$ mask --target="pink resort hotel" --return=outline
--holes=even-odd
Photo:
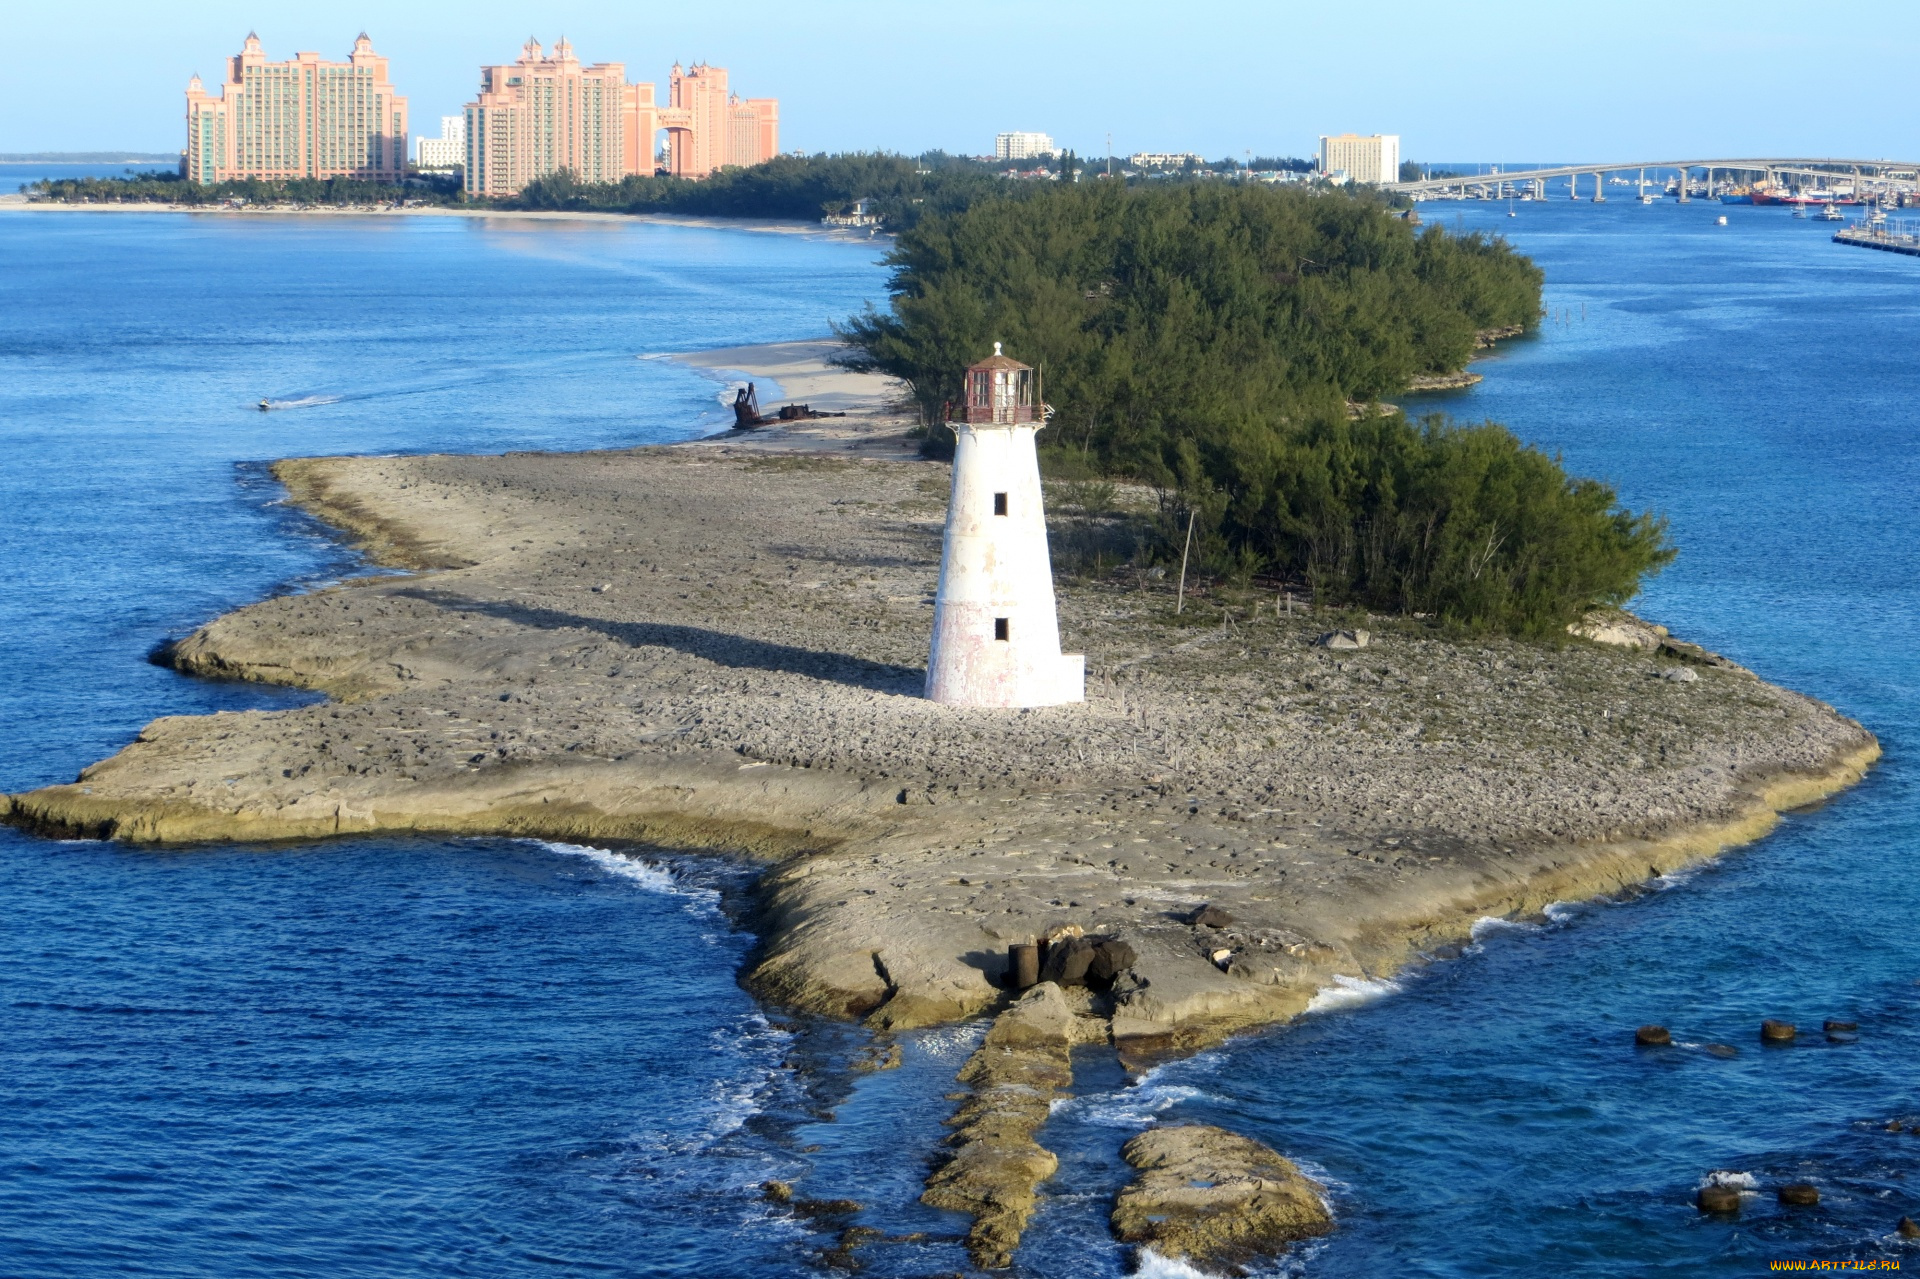
[[[672,67],[664,105],[652,83],[627,83],[624,63],[581,64],[564,38],[548,53],[530,39],[515,63],[481,68],[478,99],[465,105],[464,189],[473,196],[508,196],[547,174],[569,169],[584,183],[616,182],[631,174],[651,175],[661,168],[676,176],[699,179],[722,167],[754,165],[778,155],[778,102],[771,98],[742,99],[729,91],[727,70],[702,64]],[[311,52],[268,63],[256,35],[249,34],[217,97],[207,93],[196,75],[187,88],[188,143],[182,168],[191,181],[351,177],[394,182],[407,174],[408,104],[388,80],[386,63],[363,32],[347,62],[328,62]],[[660,131],[666,131],[665,154],[657,152]]]

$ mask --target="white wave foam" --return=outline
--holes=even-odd
[[[1327,1012],[1361,1006],[1403,990],[1398,982],[1385,979],[1367,979],[1335,974],[1332,985],[1323,987],[1314,995],[1304,1011],[1308,1014]]]
[[[1758,1191],[1758,1180],[1750,1173],[1738,1171],[1717,1170],[1708,1173],[1701,1181],[1699,1188],[1718,1186],[1734,1187],[1744,1193]]]
[[[1569,902],[1558,901],[1547,904],[1541,912],[1552,925],[1563,925],[1575,918],[1578,912],[1578,904]]]
[[[704,911],[716,911],[721,897],[717,890],[686,884],[664,867],[636,856],[590,846],[536,839],[529,842],[554,853],[584,858],[611,875],[627,880],[653,893],[677,897]]]
[[[311,395],[292,399],[278,400],[269,398],[264,401],[271,410],[283,410],[318,406],[339,403],[343,397],[326,395]]]
[[[920,1052],[937,1060],[947,1060],[971,1055],[978,1047],[991,1024],[984,1020],[918,1032],[910,1037]]]
[[[1470,933],[1472,940],[1477,943],[1496,933],[1507,932],[1529,933],[1541,931],[1541,926],[1527,921],[1487,916],[1477,919],[1471,928]]]
[[[1183,1260],[1164,1257],[1147,1247],[1141,1247],[1137,1255],[1137,1264],[1134,1274],[1145,1279],[1216,1279],[1215,1273],[1202,1270]]]
[[[1165,1063],[1149,1070],[1124,1088],[1112,1093],[1097,1093],[1056,1100],[1050,1105],[1050,1114],[1068,1113],[1091,1125],[1137,1130],[1150,1126],[1167,1110],[1183,1102],[1211,1096],[1201,1088],[1175,1081],[1169,1072],[1178,1071],[1180,1076],[1207,1071],[1218,1065],[1221,1059],[1218,1053],[1205,1053],[1189,1059]]]
[[[1697,863],[1655,877],[1650,883],[1659,892],[1685,885],[1697,876],[1704,867],[1704,863]]]
[[[1148,1084],[1142,1083],[1111,1094],[1095,1094],[1052,1102],[1050,1113],[1071,1113],[1087,1123],[1103,1127],[1138,1129],[1150,1126],[1167,1110],[1183,1102],[1207,1096],[1204,1090],[1187,1085],[1173,1084]]]
[[[795,1037],[792,1032],[773,1026],[762,1014],[754,1013],[738,1025],[714,1029],[710,1038],[716,1052],[734,1056],[743,1068],[739,1075],[714,1081],[711,1098],[712,1106],[702,1133],[705,1143],[716,1141],[736,1131],[765,1108],[767,1097],[782,1069],[781,1064]]]

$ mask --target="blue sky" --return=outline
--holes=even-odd
[[[655,2],[453,0],[305,3],[223,0],[164,6],[149,0],[17,0],[0,64],[0,151],[108,149],[175,150],[180,144],[183,84],[194,71],[213,81],[249,29],[257,29],[273,58],[305,48],[341,58],[364,27],[411,101],[416,132],[430,132],[470,96],[482,61],[511,61],[525,37],[569,36],[582,59],[626,62],[630,79],[662,81],[675,59],[726,65],[738,90],[781,98],[784,148],[988,151],[997,130],[1039,129],[1086,153],[1102,153],[1109,130],[1117,149],[1306,155],[1322,132],[1399,132],[1406,157],[1428,160],[1626,160],[1707,155],[1811,154],[1920,159],[1920,119],[1907,90],[1920,66],[1920,6],[1882,5],[1853,14],[1807,1],[1622,3],[1233,3],[1222,0],[912,3],[855,0]]]

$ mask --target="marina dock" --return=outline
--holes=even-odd
[[[1920,256],[1920,235],[1905,229],[1895,230],[1882,226],[1854,224],[1840,230],[1833,235],[1833,242],[1916,256]]]

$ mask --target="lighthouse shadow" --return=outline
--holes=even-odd
[[[802,648],[694,626],[648,622],[623,622],[503,601],[484,600],[419,588],[410,588],[395,592],[439,607],[474,613],[538,630],[578,630],[597,633],[633,648],[655,647],[672,649],[725,667],[787,673],[887,694],[920,697],[926,676],[924,669],[873,661],[848,654]]]

